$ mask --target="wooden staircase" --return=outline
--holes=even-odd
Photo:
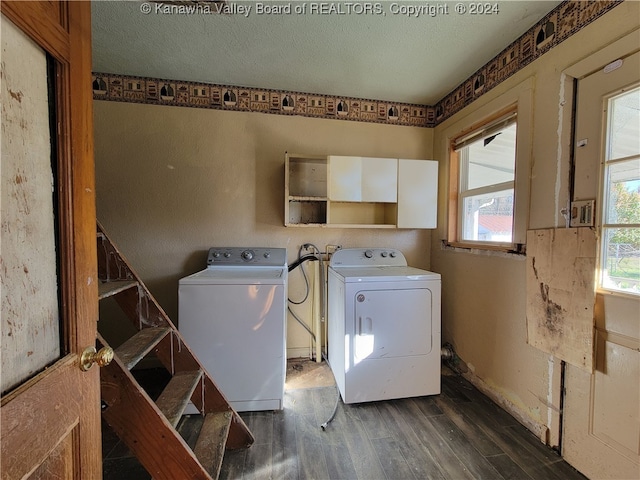
[[[99,292],[100,300],[112,297],[133,325],[135,334],[115,349],[113,361],[101,369],[102,416],[155,480],[196,479],[218,479],[225,449],[248,448],[254,441],[253,436],[239,415],[233,409],[186,344],[181,335],[98,223],[97,227]],[[140,385],[131,371],[141,360],[153,353],[172,378],[155,402]],[[190,399],[204,418],[202,429],[193,450],[175,429]],[[99,333],[98,347],[110,345]]]

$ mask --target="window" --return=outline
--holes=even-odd
[[[607,127],[603,179],[603,193],[601,226],[602,230],[600,284],[604,289],[640,294],[640,140],[638,136],[640,129],[640,86],[609,99],[607,111]]]
[[[451,211],[455,213],[455,218],[450,215],[450,223],[454,223],[455,229],[450,225],[450,242],[454,243],[488,245],[510,249],[514,248],[514,223],[516,172],[516,140],[517,126],[515,109],[487,122],[456,138],[452,141],[451,167],[452,177],[451,189],[456,192],[452,197]]]

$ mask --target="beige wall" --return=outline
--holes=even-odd
[[[562,76],[564,70],[638,27],[639,2],[625,2],[579,32],[436,128],[434,139],[434,157],[440,161],[439,229],[433,233],[431,251],[431,268],[443,275],[443,341],[451,342],[460,358],[468,365],[470,379],[510,410],[533,431],[553,445],[557,445],[559,432],[559,360],[527,345],[525,309],[525,261],[517,256],[479,254],[467,251],[443,250],[440,240],[444,238],[447,207],[447,152],[448,138],[456,133],[456,126],[473,123],[492,111],[507,106],[515,91],[531,81],[534,86],[532,110],[532,140],[530,174],[530,206],[528,224],[531,229],[564,226],[564,220],[560,213],[569,198],[570,132],[572,89],[572,80]],[[602,64],[615,60],[615,55]]]
[[[403,251],[412,265],[429,269],[430,230],[351,229],[284,227],[284,152],[325,155],[329,154],[413,158],[431,158],[433,129],[262,114],[96,101],[94,105],[98,219],[173,320],[177,319],[177,283],[180,278],[204,268],[208,248],[214,246],[266,246],[287,248],[289,264],[296,260],[300,245],[311,242],[323,250],[328,243],[345,247],[370,246],[393,246]],[[289,321],[289,356],[308,351],[308,334],[293,321]],[[298,270],[291,273],[291,297],[298,300],[303,297],[302,278]]]

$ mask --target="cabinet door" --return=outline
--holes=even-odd
[[[362,158],[362,202],[378,202],[397,203],[398,160],[394,158]]]
[[[423,160],[410,160],[400,159],[398,166],[398,211],[397,228],[435,228],[437,224],[437,201],[438,167],[437,161]]]
[[[328,198],[332,201],[348,201],[357,202],[362,201],[362,157],[336,156],[329,156],[329,167]]]

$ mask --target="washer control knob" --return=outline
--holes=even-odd
[[[250,250],[246,250],[242,252],[241,256],[245,261],[249,261],[253,259],[254,255],[254,253]]]
[[[392,251],[390,253],[390,257],[395,258],[396,256],[396,252]]]
[[[264,258],[268,258],[266,259],[270,258],[271,254],[270,252],[266,252],[263,254]]]
[[[220,252],[217,252],[217,251],[213,253],[213,257],[215,258],[219,258],[220,256]]]
[[[388,255],[389,254],[385,251],[384,251],[382,252],[381,253],[381,257],[386,258]]]
[[[367,258],[372,258],[373,256],[373,252],[370,250],[365,250],[364,255]]]
[[[224,255],[225,258],[229,258],[231,257],[231,253],[229,252],[225,252]]]

